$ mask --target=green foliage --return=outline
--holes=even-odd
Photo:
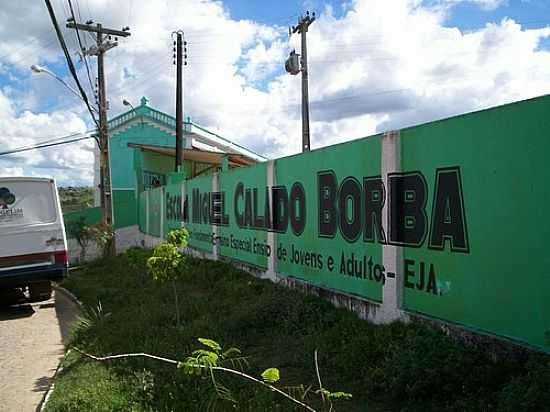
[[[154,249],[152,257],[148,258],[147,263],[147,268],[148,270],[156,281],[164,282],[177,279],[180,273],[179,270],[183,257],[178,250],[177,247],[170,243],[159,243]]]
[[[280,378],[280,373],[278,369],[276,368],[268,368],[261,373],[261,376],[265,382],[272,384],[272,383],[276,383]]]
[[[111,315],[110,311],[106,313],[99,299],[97,306],[84,306],[82,314],[78,316],[71,329],[71,344],[78,344],[85,341],[93,335],[93,329],[100,327]]]
[[[222,348],[221,347],[218,343],[212,340],[203,338],[198,338],[198,341],[204,345],[216,351],[221,351]]]
[[[91,187],[59,187],[58,190],[60,201],[63,213],[66,213],[83,210],[87,208],[93,207],[94,201],[94,189]]]
[[[541,411],[550,410],[550,360],[542,356],[532,356],[527,365],[527,372],[521,376],[515,377],[505,386],[499,396],[498,405],[498,409],[505,412],[526,411]]]
[[[193,351],[191,356],[187,357],[184,361],[178,364],[178,368],[182,368],[186,374],[193,375],[202,375],[211,373],[211,368],[222,365],[228,364],[232,367],[237,366],[242,370],[248,364],[246,358],[241,356],[241,351],[237,348],[232,347],[224,351],[219,343],[210,339],[198,338],[198,341],[209,349],[198,349]]]
[[[177,279],[183,271],[183,265],[185,262],[185,256],[179,253],[178,247],[184,247],[187,243],[188,233],[186,229],[177,229],[169,232],[167,236],[167,241],[159,244],[154,249],[153,256],[148,259],[147,264],[147,268],[152,275],[154,279],[161,282],[170,281]]]
[[[198,341],[210,349],[198,349],[193,351],[191,356],[187,357],[184,361],[178,364],[178,368],[183,370],[187,375],[209,376],[212,387],[215,393],[219,399],[229,401],[235,404],[237,402],[230,389],[220,383],[214,372],[221,371],[228,373],[234,373],[249,382],[266,385],[269,389],[283,396],[289,397],[299,402],[303,402],[312,387],[307,387],[307,389],[302,385],[292,388],[295,390],[286,392],[272,385],[280,381],[280,373],[279,369],[272,367],[265,369],[260,375],[262,380],[257,379],[252,376],[242,372],[244,365],[249,366],[246,358],[239,356],[241,352],[238,348],[233,348],[223,351],[221,345],[214,340],[202,338],[198,338]],[[331,392],[324,388],[321,388],[315,393],[329,400],[328,407],[328,412],[333,411],[333,400],[348,400],[352,398],[351,394],[343,392]],[[234,364],[236,360],[242,360],[243,364],[239,363],[241,371],[225,367],[219,368],[229,362]],[[301,393],[298,389],[302,389]]]
[[[183,247],[187,245],[188,231],[183,228],[170,231],[167,236],[167,241],[159,244],[154,249],[153,256],[147,259],[147,269],[156,281],[163,283],[167,281],[172,281],[175,305],[176,325],[180,326],[180,312],[178,300],[178,293],[175,281],[183,274],[185,267],[186,257],[178,251],[178,247]]]
[[[90,225],[89,230],[91,239],[93,239],[100,250],[102,249],[103,257],[107,257],[110,253],[109,252],[115,237],[115,232],[112,226],[107,224],[101,223]]]
[[[76,352],[71,352],[64,361],[55,384],[55,390],[48,401],[46,411],[55,411],[118,412],[122,411],[143,412],[152,412],[156,410],[149,405],[153,401],[155,389],[154,376],[150,371],[139,368],[128,374],[120,374],[116,369],[104,364],[95,362],[84,363]]]
[[[183,370],[185,374],[189,375],[208,376],[213,390],[216,397],[212,398],[210,403],[212,406],[216,404],[216,398],[236,404],[237,402],[232,392],[215,377],[214,368],[230,362],[232,366],[236,363],[242,367],[246,363],[246,359],[236,355],[240,355],[240,351],[236,348],[231,348],[224,352],[220,344],[213,340],[198,337],[198,341],[210,349],[198,349],[193,351],[191,356],[187,357],[184,361],[178,364],[178,368]]]
[[[85,222],[86,220],[84,216],[80,216],[79,219],[66,222],[67,231],[70,238],[76,239],[78,244],[83,248],[87,247],[88,243],[92,238],[90,228]]]
[[[319,394],[326,398],[326,399],[333,400],[349,400],[352,398],[352,394],[340,391],[332,392],[325,388],[321,388],[317,390],[316,389],[315,393]]]
[[[188,257],[184,275],[177,280],[184,328],[173,328],[174,301],[171,282],[159,283],[149,276],[139,277],[145,267],[134,268],[125,254],[111,259],[99,260],[73,275],[62,284],[87,305],[94,307],[100,298],[104,313],[112,313],[104,321],[95,323],[77,345],[91,354],[102,355],[135,352],[146,352],[173,359],[183,359],[197,347],[197,337],[215,337],[215,341],[222,343],[222,354],[237,346],[241,351],[228,354],[226,366],[260,377],[265,369],[275,366],[280,370],[279,385],[296,398],[309,401],[317,411],[323,408],[319,394],[314,393],[318,387],[312,354],[318,347],[323,387],[354,394],[339,409],[349,412],[369,411],[432,412],[516,411],[537,412],[548,410],[548,396],[550,384],[549,356],[542,355],[527,362],[524,358],[490,360],[474,349],[466,348],[439,332],[431,330],[420,324],[372,325],[346,310],[334,308],[330,303],[250,276],[227,264]],[[234,409],[231,401],[221,401],[210,385],[208,375],[187,375],[179,369],[153,361],[137,359],[100,364],[78,357],[56,382],[54,393],[56,401],[46,411],[113,410],[107,400],[119,406],[118,410],[153,411],[205,411],[214,404],[219,411],[259,412],[292,412],[302,410],[270,392],[231,376],[216,376],[216,382],[229,389],[238,404]],[[215,352],[212,347],[200,343],[200,349]],[[230,361],[246,354],[246,362]],[[83,406],[79,408],[73,399],[79,399]],[[143,376],[144,368],[150,376]]]
[[[74,238],[77,242],[81,249],[79,258],[81,262],[85,262],[87,248],[90,242],[93,238],[91,228],[86,224],[86,220],[84,216],[80,216],[78,219],[65,222],[66,226],[67,233],[69,238]]]
[[[150,252],[144,248],[134,246],[127,249],[124,253],[130,264],[133,270],[138,271],[143,270],[147,264],[147,260],[150,256]]]
[[[186,247],[188,243],[188,239],[189,235],[187,229],[183,228],[179,229],[175,229],[170,231],[167,235],[167,242],[179,248],[180,247]]]

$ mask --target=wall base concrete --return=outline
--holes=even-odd
[[[140,240],[139,242],[140,234],[139,227],[136,225],[115,230],[116,231],[115,236],[116,247],[117,253],[121,253],[131,247],[140,247],[141,245]]]
[[[71,265],[77,265],[82,263],[91,261],[97,259],[101,256],[101,251],[93,241],[90,241],[85,249],[85,253],[82,255],[82,249],[76,240],[71,238],[72,239],[67,239],[67,243],[69,256],[69,261]]]
[[[433,319],[420,314],[408,313],[409,321],[417,322],[436,330],[438,330],[455,340],[460,342],[466,346],[471,347],[481,352],[488,358],[496,362],[500,359],[521,359],[527,356],[531,353],[538,353],[536,349],[530,346],[521,344],[520,342],[484,333],[480,331],[476,332],[458,325],[441,320]]]
[[[360,319],[366,320],[376,324],[381,323],[382,308],[379,303],[371,301],[354,296],[319,287],[300,280],[295,278],[278,276],[278,283],[290,288],[300,290],[304,293],[318,297],[331,303],[336,307],[340,308],[344,308],[357,314]]]

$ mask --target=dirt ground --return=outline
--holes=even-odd
[[[21,303],[10,306],[0,304],[0,412],[32,412],[36,410],[50,384],[58,364],[64,353],[64,343],[67,339],[71,323],[75,320],[78,313],[78,307],[67,297],[63,293],[54,293],[52,300],[30,303],[20,294]]]

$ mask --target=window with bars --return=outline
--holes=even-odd
[[[166,176],[163,174],[156,173],[148,171],[143,171],[143,179],[144,189],[148,189],[156,187],[165,185],[166,183]]]

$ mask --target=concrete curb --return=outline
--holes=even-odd
[[[37,407],[36,412],[44,412],[55,386],[55,380],[58,374],[62,372],[63,370],[62,364],[66,359],[69,354],[70,354],[71,350],[69,349],[65,354],[63,358],[56,369],[54,374],[52,378],[52,382],[48,390],[45,394],[42,400],[38,406]]]
[[[51,384],[41,401],[37,407],[35,412],[44,412],[48,402],[55,387],[55,381],[58,375],[63,369],[62,365],[71,351],[69,348],[59,363],[51,379]],[[81,311],[84,309],[84,305],[73,293],[62,287],[54,283],[52,287],[55,291],[60,293],[64,295],[77,305]]]
[[[71,292],[63,287],[58,285],[54,283],[52,286],[55,291],[63,294],[76,304],[79,306],[80,310],[84,310],[84,304]]]

